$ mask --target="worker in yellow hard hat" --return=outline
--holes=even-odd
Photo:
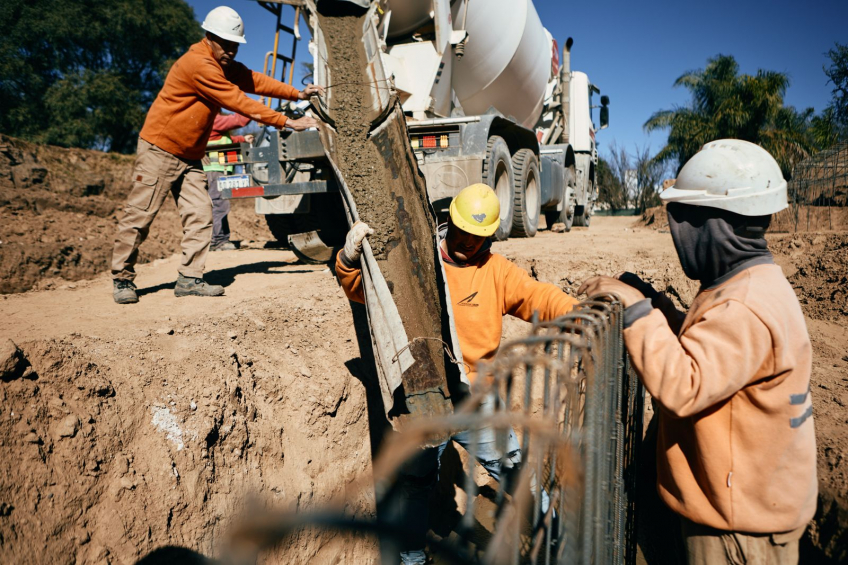
[[[441,258],[444,265],[458,341],[467,372],[467,383],[448,383],[455,392],[451,399],[456,403],[461,402],[469,384],[477,379],[477,362],[490,360],[497,352],[501,341],[503,316],[509,314],[529,322],[536,311],[543,322],[568,313],[579,302],[554,285],[533,280],[528,273],[501,255],[491,252],[491,237],[500,225],[500,206],[496,193],[486,184],[474,184],[463,189],[451,202],[448,222],[439,228]],[[425,563],[425,537],[428,527],[428,496],[436,482],[441,455],[448,444],[447,440],[439,446],[426,450],[401,472],[402,522],[409,531],[409,541],[401,555],[403,564]],[[481,464],[496,481],[511,473],[521,461],[520,446],[514,433],[510,432],[505,448],[496,444],[494,430],[485,428],[474,432],[478,443],[472,451]],[[358,221],[348,234],[344,248],[337,256],[336,271],[346,295],[352,301],[365,302],[359,264],[363,239],[374,231],[366,224]],[[462,430],[451,438],[468,450],[472,437],[472,432]],[[495,398],[491,397],[482,403],[479,411],[493,410]],[[546,506],[546,495],[543,491],[542,505]]]

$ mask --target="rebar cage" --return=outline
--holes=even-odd
[[[614,296],[595,296],[556,321],[534,322],[529,336],[504,344],[491,362],[478,367],[478,383],[452,415],[417,422],[387,440],[374,463],[374,482],[362,488],[374,487],[378,501],[392,495],[404,464],[419,454],[430,438],[466,430],[472,437],[464,463],[465,508],[461,519],[449,537],[429,536],[430,553],[438,556],[436,561],[490,564],[635,564],[635,495],[638,448],[642,438],[643,390],[629,364],[622,337],[623,307]],[[370,533],[379,536],[383,563],[398,563],[400,544],[406,534],[402,523],[345,517],[341,512],[320,511],[261,518],[239,527],[234,537],[243,548],[247,538],[257,551],[281,541],[296,530],[312,526]],[[477,435],[493,429],[504,469],[510,468],[509,477],[478,486],[482,473],[475,474]],[[507,459],[507,437],[512,429],[520,445],[520,464]],[[488,398],[495,409],[479,410],[480,405]],[[480,543],[480,528],[486,529],[485,543]]]

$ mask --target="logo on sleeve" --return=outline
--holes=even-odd
[[[472,300],[477,296],[478,292],[475,292],[463,299],[458,302],[457,305],[462,306],[478,307],[480,305]]]

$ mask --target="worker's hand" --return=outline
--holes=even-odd
[[[323,86],[313,84],[309,84],[299,93],[298,98],[301,100],[306,100],[315,95],[324,96],[325,91]]]
[[[658,293],[650,284],[644,281],[638,276],[633,273],[625,271],[616,275],[615,278],[628,285],[634,288],[644,295],[645,297],[653,299]]]
[[[346,237],[344,248],[344,254],[351,262],[355,262],[359,260],[362,252],[362,243],[365,237],[374,234],[374,230],[369,227],[365,222],[357,221],[348,233]]]
[[[596,276],[585,281],[578,290],[578,294],[585,294],[591,297],[600,294],[613,294],[618,296],[624,306],[628,307],[640,301],[646,299],[644,295],[636,289],[629,285],[621,281],[611,277],[603,276]]]
[[[252,145],[255,140],[255,136],[252,134],[247,134],[244,136],[246,142],[251,144]]]
[[[320,126],[322,122],[310,116],[305,116],[298,119],[287,119],[285,126],[295,131],[303,131],[312,128],[316,128]]]

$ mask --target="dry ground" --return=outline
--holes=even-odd
[[[224,298],[174,298],[177,255],[139,267],[140,304],[127,306],[113,304],[108,276],[0,297],[0,344],[13,339],[25,358],[15,379],[0,382],[0,562],[83,563],[132,563],[164,546],[178,546],[212,556],[239,514],[260,504],[281,508],[304,508],[347,498],[347,512],[367,517],[374,512],[371,493],[355,494],[353,480],[369,475],[372,450],[384,425],[372,394],[369,364],[361,359],[351,307],[328,269],[297,264],[289,251],[261,248],[261,242],[245,250],[210,254],[208,279],[228,286]],[[838,289],[827,299],[804,285],[845,241],[841,234],[772,237],[778,260],[804,298],[815,351],[813,390],[819,453],[819,473],[824,505],[811,537],[830,554],[844,560],[848,414],[848,332],[839,282],[818,281]],[[516,261],[537,279],[552,282],[571,292],[589,275],[631,270],[687,304],[697,288],[680,273],[668,233],[636,225],[635,218],[596,218],[591,228],[495,244],[495,250]],[[336,536],[303,533],[273,555],[272,563],[369,563],[377,559],[373,544]],[[506,325],[506,338],[526,332],[525,323],[513,320]]]

